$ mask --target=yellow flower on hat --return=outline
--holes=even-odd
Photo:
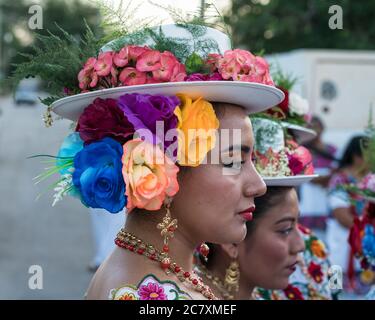
[[[178,119],[178,151],[177,160],[181,166],[189,166],[196,167],[203,161],[207,153],[215,147],[216,139],[216,131],[219,126],[219,121],[216,115],[212,104],[201,98],[201,97],[193,101],[190,97],[184,94],[176,94],[182,103],[176,108],[174,112]]]

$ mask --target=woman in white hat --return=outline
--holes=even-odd
[[[162,37],[149,37],[146,42],[133,44],[115,42],[105,47],[97,57],[88,57],[78,74],[77,86],[82,92],[70,95],[54,102],[50,108],[59,115],[77,122],[76,130],[67,138],[58,158],[57,168],[62,174],[57,200],[66,194],[77,195],[85,206],[96,208],[103,208],[112,213],[120,212],[126,205],[128,215],[124,229],[120,231],[116,239],[117,248],[100,267],[93,279],[87,292],[87,299],[154,300],[179,299],[215,299],[213,292],[193,271],[192,257],[195,248],[205,241],[216,243],[242,242],[246,234],[246,223],[254,209],[254,198],[263,194],[267,188],[252,163],[251,156],[254,142],[249,114],[260,111],[277,104],[283,99],[283,93],[273,86],[266,61],[244,50],[230,50],[229,39],[221,32],[202,26],[194,26],[193,30],[200,28],[199,36],[194,37],[184,28],[171,25],[161,27]],[[70,87],[65,90],[68,94],[78,89]],[[200,245],[200,250],[205,254],[206,246]]]

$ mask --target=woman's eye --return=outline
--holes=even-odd
[[[226,164],[223,164],[224,167],[229,168],[237,169],[241,169],[243,164],[246,162],[244,161],[240,161],[242,162],[234,162]]]
[[[293,231],[293,227],[288,228],[283,230],[281,230],[278,232],[284,235],[288,235]]]

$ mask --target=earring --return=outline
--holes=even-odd
[[[227,268],[224,283],[224,285],[226,289],[230,295],[230,299],[234,299],[234,293],[238,292],[239,288],[239,282],[240,274],[238,261],[234,260],[229,264],[231,265]]]
[[[177,219],[172,219],[170,211],[170,208],[171,202],[168,202],[165,206],[166,210],[166,214],[162,222],[157,225],[157,228],[161,230],[161,235],[164,239],[163,240],[163,245],[161,262],[161,266],[164,271],[168,274],[170,273],[171,260],[168,255],[169,251],[169,239],[173,237],[175,232],[177,228]]]
[[[209,252],[209,248],[207,244],[206,243],[202,243],[199,247],[199,249],[198,250],[201,255],[201,257],[202,255],[204,259],[207,263],[207,259]]]

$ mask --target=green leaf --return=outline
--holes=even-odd
[[[200,72],[203,65],[203,60],[197,53],[193,52],[186,60],[186,65],[185,63],[186,71],[189,74]]]

